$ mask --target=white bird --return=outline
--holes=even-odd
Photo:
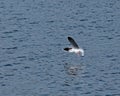
[[[66,47],[68,48],[64,48],[64,50],[69,52],[73,52],[79,55],[84,56],[84,51],[81,47],[80,49],[79,47],[72,37],[68,37],[68,40],[72,45],[74,47],[70,48]]]

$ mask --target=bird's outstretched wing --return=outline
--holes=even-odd
[[[79,48],[79,47],[72,37],[68,37],[69,42],[73,45],[74,48]]]

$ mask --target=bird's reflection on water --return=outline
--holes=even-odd
[[[81,73],[85,67],[83,64],[75,64],[65,63],[64,66],[65,72],[69,75],[77,75]]]

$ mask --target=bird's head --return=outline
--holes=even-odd
[[[84,51],[85,50],[81,49],[80,50],[78,53],[79,55],[84,56]]]

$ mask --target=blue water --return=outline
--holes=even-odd
[[[120,32],[120,0],[1,0],[0,3],[0,96],[120,96]],[[64,52],[62,48],[70,46],[67,38],[69,36],[73,37],[78,44],[85,50],[85,57],[79,57],[75,54]],[[71,71],[71,67],[72,68],[76,69]]]

